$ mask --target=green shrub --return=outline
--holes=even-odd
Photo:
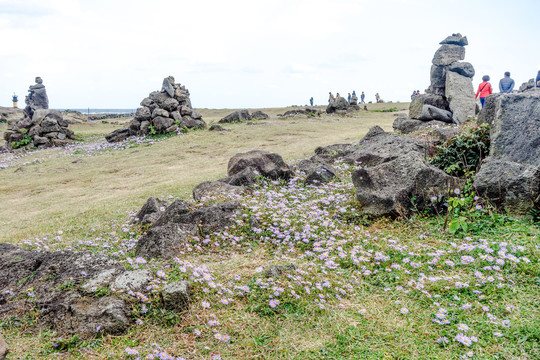
[[[12,148],[15,149],[22,147],[29,144],[33,141],[31,137],[27,134],[25,134],[23,138],[18,142],[12,142],[11,145]]]
[[[437,146],[435,154],[430,161],[434,166],[438,167],[448,173],[455,176],[463,176],[468,173],[476,172],[482,160],[488,155],[490,146],[489,127],[486,123],[481,125],[473,127],[462,133],[446,141],[442,144]]]

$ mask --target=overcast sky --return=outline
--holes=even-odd
[[[489,74],[495,86],[505,70],[511,72],[518,85],[535,76],[540,66],[540,0],[489,1],[451,0],[247,0],[164,1],[160,0],[0,0],[0,106],[10,106],[13,92],[19,94],[22,104],[29,85],[33,84],[35,76],[41,76],[47,88],[51,108],[136,108],[149,92],[160,89],[163,78],[170,75],[189,89],[194,107],[207,108],[271,107],[307,103],[311,95],[317,104],[326,104],[329,91],[343,93],[365,91],[368,100],[373,100],[377,91],[384,100],[408,101],[413,90],[427,89],[432,56],[440,41],[453,32],[460,32],[469,38],[465,60],[473,63],[477,74],[474,79],[475,89],[483,74]]]

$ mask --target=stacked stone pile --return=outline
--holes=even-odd
[[[344,97],[340,97],[332,101],[331,100],[326,109],[326,113],[329,114],[335,113],[338,114],[343,115],[350,112],[354,110],[360,110],[359,106],[357,104],[355,105],[349,104],[349,102]],[[357,103],[357,98],[356,101]]]
[[[8,149],[25,148],[37,147],[39,149],[54,146],[63,146],[71,142],[74,138],[74,133],[68,128],[69,122],[63,116],[61,112],[48,109],[48,99],[45,87],[41,78],[36,76],[36,84],[29,87],[29,95],[25,98],[26,106],[24,110],[24,119],[9,120],[7,130],[4,134],[4,138]]]
[[[430,86],[425,94],[415,96],[409,107],[409,119],[397,118],[393,128],[404,133],[415,131],[430,125],[440,126],[445,124],[460,124],[476,114],[476,106],[472,79],[475,74],[474,68],[470,63],[461,61],[465,59],[465,46],[469,44],[467,38],[458,34],[453,34],[440,42],[441,46],[434,55],[430,74]]]
[[[202,115],[193,109],[190,99],[190,93],[184,86],[177,84],[171,75],[163,80],[161,91],[155,91],[149,94],[149,96],[141,101],[141,107],[137,109],[133,119],[127,128],[117,130],[106,136],[107,141],[114,142],[125,140],[128,136],[142,136],[152,134],[163,134],[175,132],[185,127],[189,129],[196,128],[206,128],[206,124],[202,118]]]

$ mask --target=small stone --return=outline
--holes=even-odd
[[[165,285],[161,291],[161,299],[163,307],[168,310],[172,310],[178,312],[182,312],[188,310],[190,305],[191,297],[191,284],[187,281],[180,281],[178,282],[173,282]]]

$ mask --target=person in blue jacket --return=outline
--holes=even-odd
[[[504,72],[504,77],[500,80],[499,85],[499,89],[501,93],[511,93],[513,89],[515,84],[514,80],[510,78],[510,72]]]
[[[540,88],[540,70],[539,70],[537,75],[536,77],[535,84],[536,82],[536,87]]]

